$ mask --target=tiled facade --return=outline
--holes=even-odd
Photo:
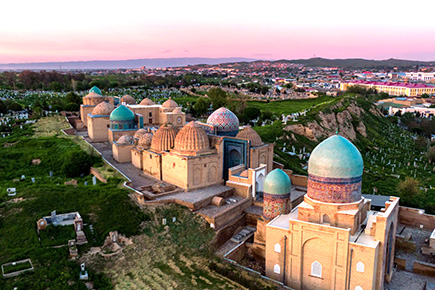
[[[361,199],[361,190],[362,176],[357,177],[345,178],[339,178],[321,177],[310,174],[308,176],[308,188],[307,195],[311,198],[319,201],[333,203],[351,203],[357,201]]]

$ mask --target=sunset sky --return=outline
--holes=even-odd
[[[0,63],[88,60],[114,60],[146,58],[193,57],[245,57],[259,59],[288,59],[317,57],[334,58],[345,58],[358,57],[372,59],[396,58],[422,60],[435,60],[435,25],[433,13],[435,6],[433,1],[406,2],[381,0],[351,1],[347,0],[309,1],[225,1],[161,1],[99,1],[87,0],[63,1],[55,0],[27,1],[13,0],[1,4],[0,29]]]

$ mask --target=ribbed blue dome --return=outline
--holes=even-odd
[[[283,170],[279,169],[275,169],[269,173],[266,177],[264,182],[264,186],[263,188],[265,193],[271,194],[274,195],[282,195],[289,194],[291,191],[291,181],[289,177]]]
[[[110,121],[134,121],[135,118],[134,114],[130,109],[123,105],[118,106],[115,110],[114,109],[110,115]]]
[[[363,159],[358,149],[349,141],[345,138],[339,135],[334,135],[320,143],[313,151],[309,159],[308,168],[308,173],[319,177],[338,178],[343,178],[358,177],[362,175],[363,169]]]
[[[96,93],[100,95],[102,95],[102,93],[100,89],[98,87],[94,86],[89,90],[89,93],[93,93],[92,92]]]

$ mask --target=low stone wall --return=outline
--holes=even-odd
[[[107,181],[99,171],[95,168],[91,167],[90,170],[90,174],[94,175],[97,179],[104,183],[107,183]]]
[[[423,275],[431,277],[435,277],[435,264],[428,263],[417,261],[415,263],[414,261],[413,271],[414,273]]]
[[[397,268],[401,269],[402,270],[406,270],[406,259],[402,259],[402,258],[395,257],[394,261],[396,264]]]
[[[399,209],[399,222],[404,225],[412,226],[416,227],[420,227],[420,225],[423,225],[423,228],[430,230],[434,230],[435,220],[435,215],[426,214],[423,209],[419,209],[400,206]]]
[[[396,241],[395,243],[396,251],[398,250],[402,250],[409,253],[414,253],[416,250],[416,246],[415,242],[412,241],[407,239],[405,236],[400,235],[396,235]]]
[[[227,258],[239,263],[245,256],[247,252],[247,248],[248,249],[245,243],[243,243],[241,244],[230,252],[230,253],[225,256]]]
[[[246,224],[245,216],[241,215],[240,217],[231,222],[231,223],[216,231],[216,235],[213,239],[213,243],[216,248],[218,248],[221,246],[235,234],[237,230],[245,226]]]
[[[293,174],[289,176],[291,180],[292,184],[292,185],[297,186],[303,187],[307,187],[308,179],[308,177],[303,175],[299,175]]]
[[[229,223],[238,216],[242,215],[244,210],[253,204],[251,199],[246,199],[239,202],[238,203],[238,204],[233,207],[229,207],[229,208],[221,212],[213,218],[213,222],[215,226],[216,230],[224,226]]]
[[[250,184],[240,183],[233,181],[227,181],[226,183],[226,187],[227,186],[234,188],[235,194],[243,198],[250,198],[251,186]]]

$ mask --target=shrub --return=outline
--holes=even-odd
[[[89,174],[90,168],[92,164],[92,157],[86,153],[82,151],[74,150],[76,151],[71,151],[66,153],[63,158],[63,162],[61,167],[61,171],[68,177],[78,177],[82,175],[86,175]]]
[[[68,111],[79,111],[80,107],[81,106],[75,103],[69,103],[65,105],[65,110]]]

